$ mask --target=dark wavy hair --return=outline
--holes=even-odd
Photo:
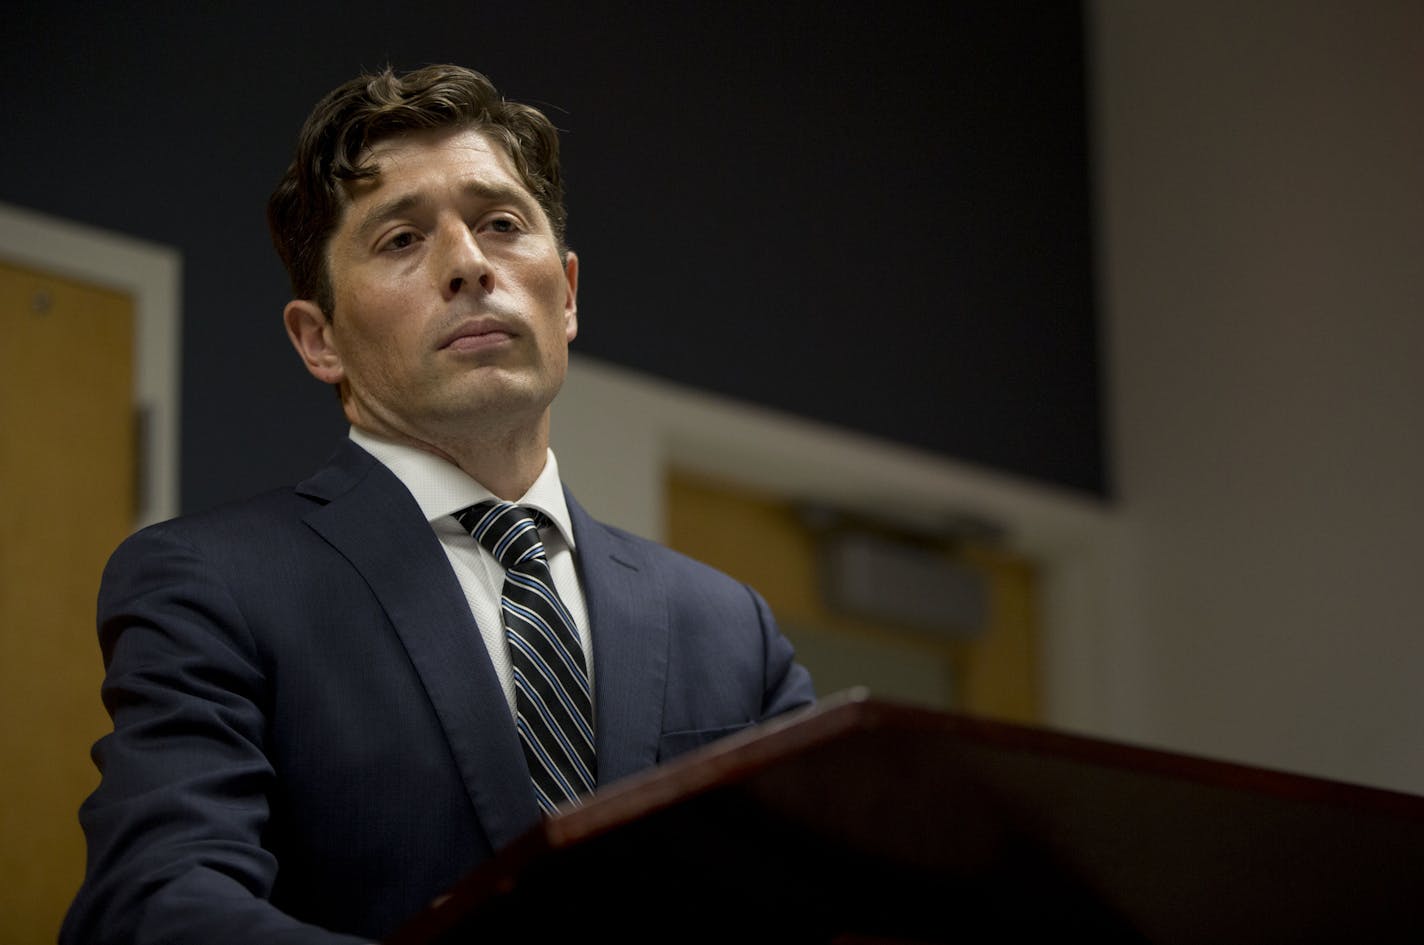
[[[363,74],[337,87],[318,102],[302,127],[294,159],[268,201],[267,216],[273,242],[288,272],[296,298],[314,299],[329,317],[332,311],[332,288],[326,262],[327,243],[340,220],[344,204],[343,184],[376,176],[380,170],[362,157],[374,143],[408,132],[441,128],[475,128],[504,146],[518,174],[549,219],[561,254],[565,251],[566,214],[559,163],[559,145],[556,128],[538,108],[504,100],[489,79],[476,71],[443,63],[398,75],[389,67],[377,74]]]

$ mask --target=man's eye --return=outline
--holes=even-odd
[[[383,248],[389,250],[397,250],[405,248],[415,242],[415,234],[409,231],[402,231],[389,238],[385,243]]]
[[[507,218],[494,218],[487,223],[486,227],[496,233],[514,233],[519,231],[518,224],[513,219]]]

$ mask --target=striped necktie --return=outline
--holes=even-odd
[[[587,670],[575,623],[556,592],[535,517],[547,521],[541,513],[506,502],[488,501],[455,513],[455,519],[507,569],[501,597],[501,612],[515,680],[516,725],[540,808],[550,814],[558,804],[593,790],[597,780],[590,691]]]

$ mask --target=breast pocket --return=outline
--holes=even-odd
[[[754,723],[744,722],[735,725],[711,728],[664,733],[659,739],[658,762],[662,763],[701,746],[749,728]]]

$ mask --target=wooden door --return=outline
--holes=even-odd
[[[819,696],[854,686],[867,686],[877,696],[1008,721],[1041,722],[1035,567],[1031,561],[993,544],[947,543],[940,553],[981,576],[987,589],[987,620],[972,638],[952,639],[835,612],[824,600],[818,568],[817,536],[792,501],[674,470],[667,482],[668,544],[754,586],[768,601],[784,633],[797,648],[798,658],[812,673]]]
[[[62,916],[82,877],[85,853],[76,810],[98,779],[87,750],[110,726],[98,698],[103,669],[94,631],[95,598],[102,567],[112,549],[132,529],[135,512],[135,439],[132,372],[134,317],[132,299],[121,293],[0,262],[0,760],[0,942],[53,942]]]

